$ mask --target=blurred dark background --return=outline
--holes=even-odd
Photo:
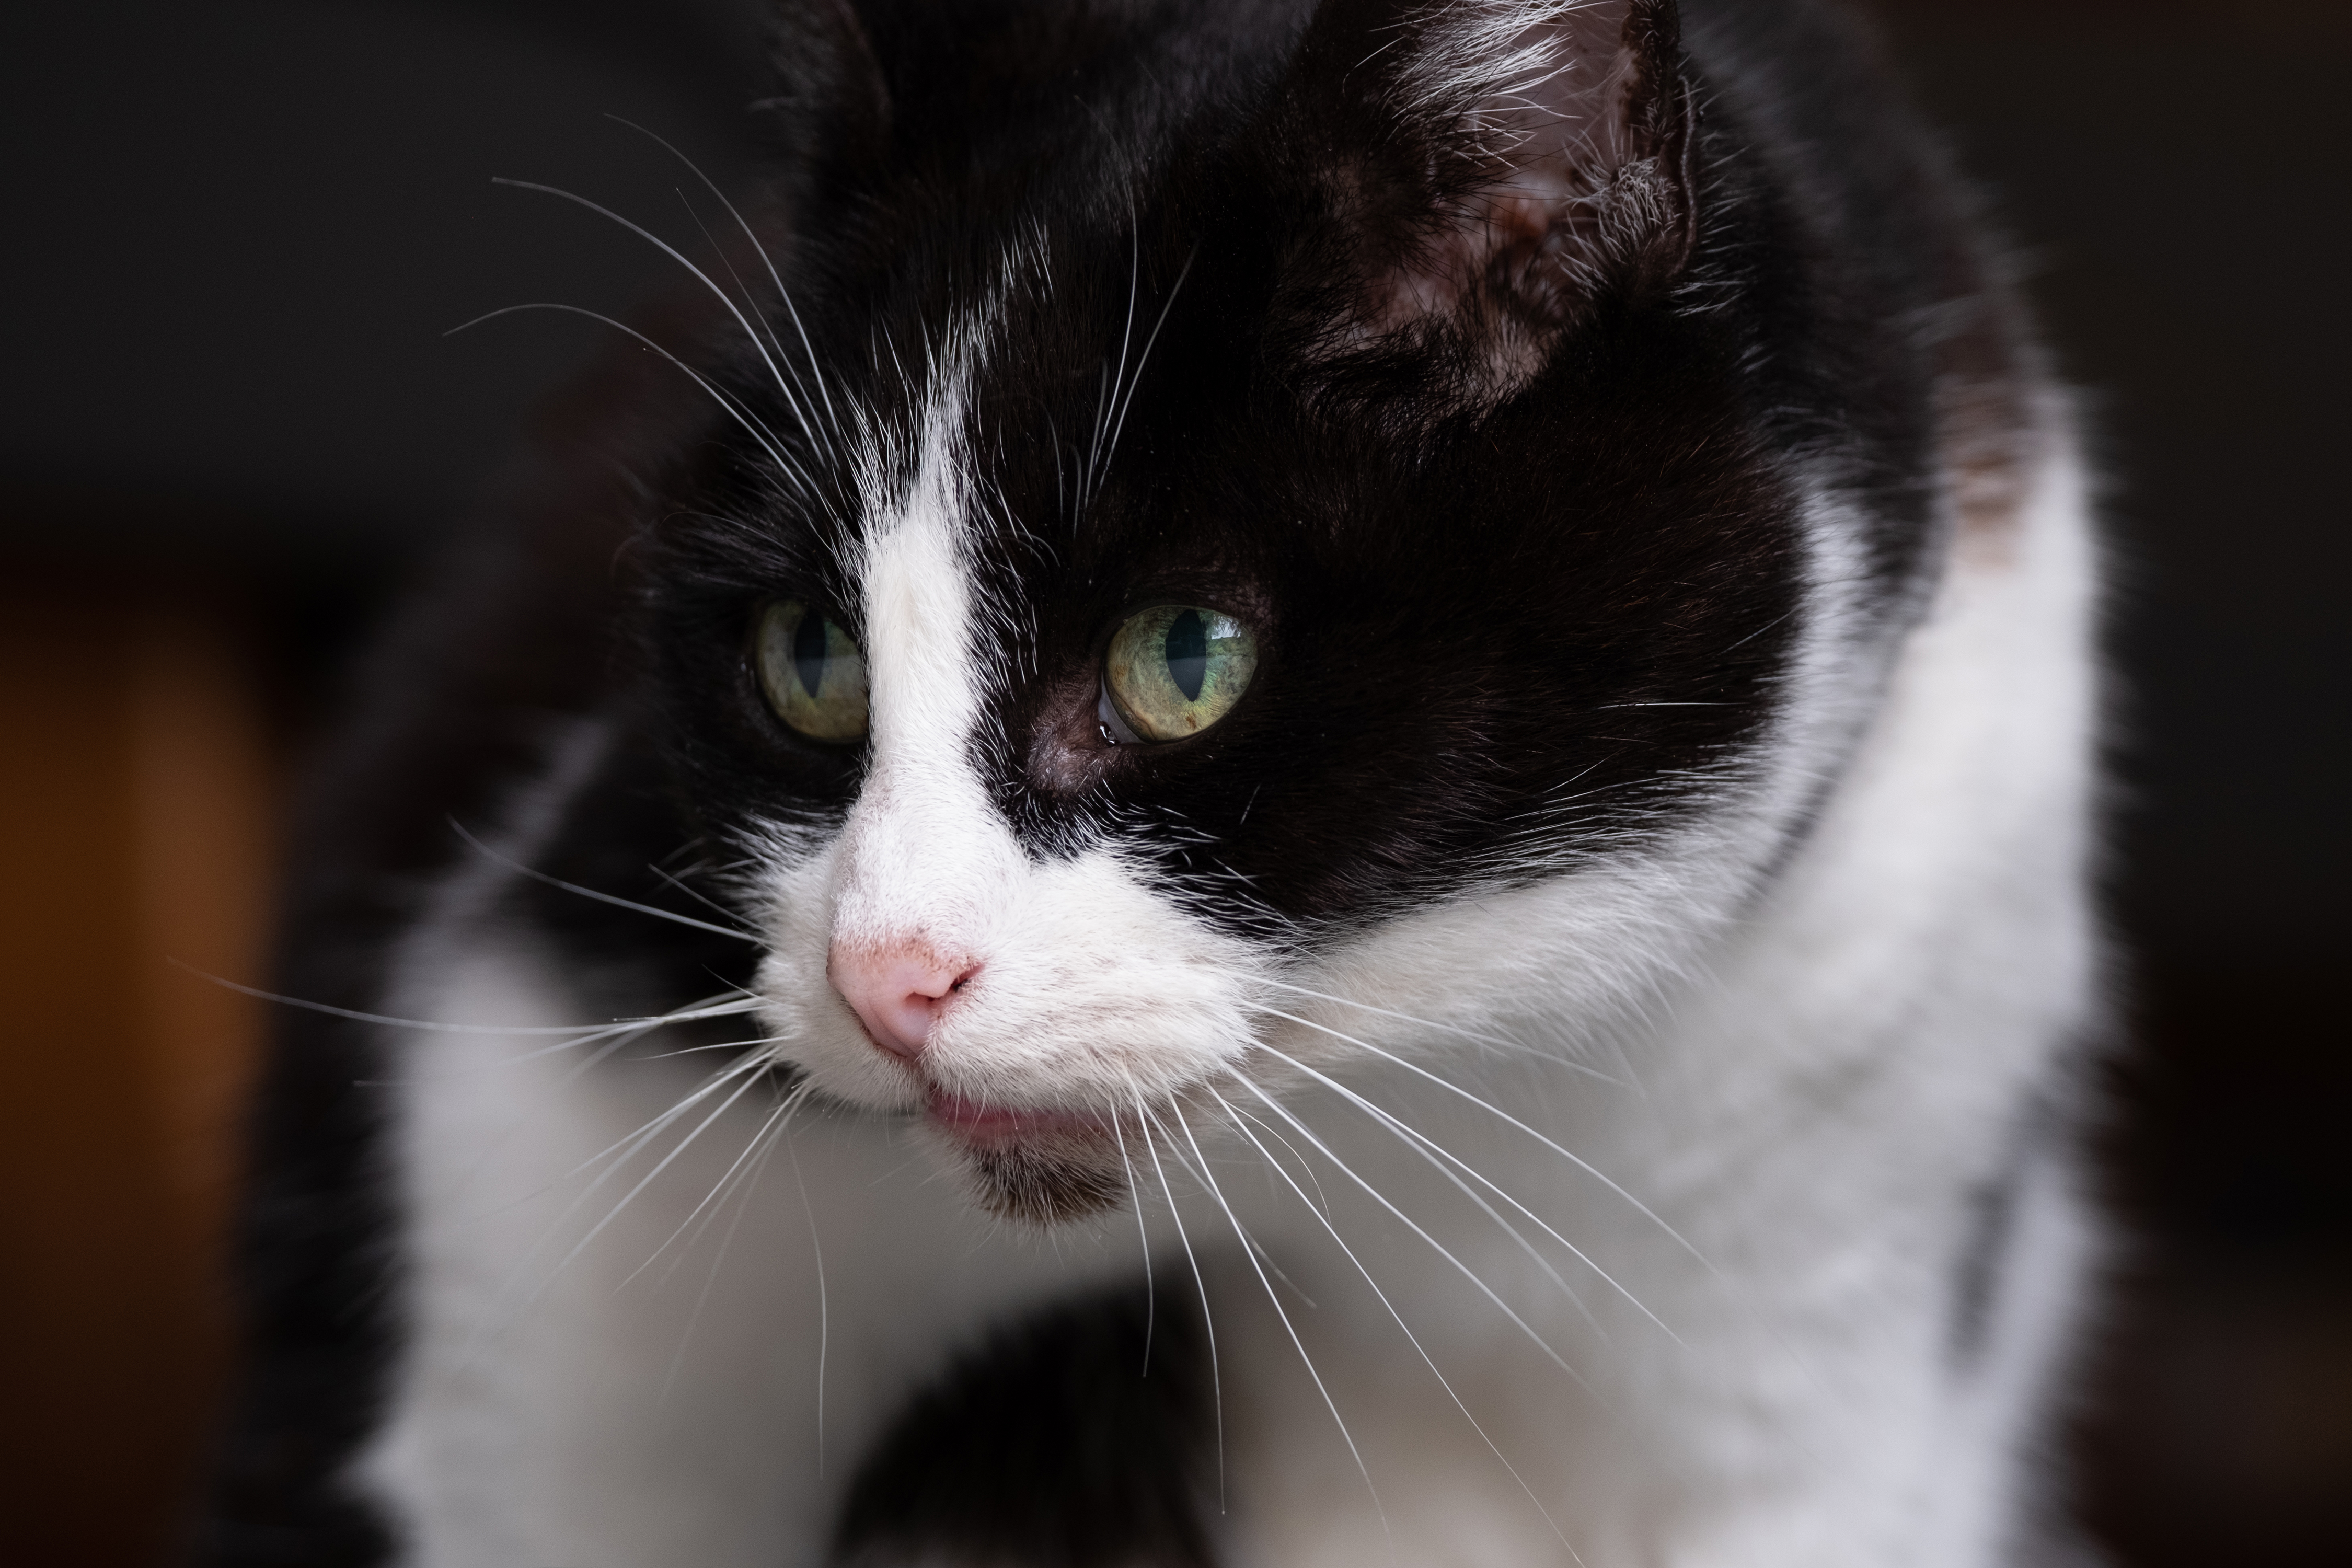
[[[664,154],[605,115],[657,129],[728,185],[753,168],[754,0],[16,0],[0,16],[0,810],[11,883],[0,921],[0,1555],[28,1563],[126,1565],[158,1560],[193,1472],[224,1343],[215,1250],[255,1029],[252,1006],[169,965],[257,975],[283,783],[332,707],[339,665],[494,472],[526,408],[591,350],[593,328],[528,316],[445,337],[480,311],[534,299],[621,310],[659,281],[660,258],[591,215],[488,184],[498,174],[562,184],[691,238]],[[2347,748],[2345,594],[2352,556],[2339,469],[2352,352],[2352,7],[2334,0],[1878,0],[1890,45],[2017,245],[2065,375],[2082,390],[2108,483],[2116,679],[2111,883],[2132,1039],[2111,1070],[2107,1172],[2131,1237],[2074,1443],[2077,1501],[2117,1561],[2137,1568],[2314,1568],[2352,1562],[2352,1075],[2338,1011]]]

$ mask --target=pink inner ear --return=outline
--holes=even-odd
[[[1433,127],[1454,194],[1440,195],[1442,220],[1370,303],[1368,326],[1375,336],[1491,302],[1528,326],[1559,321],[1599,274],[1639,213],[1612,213],[1637,193],[1622,188],[1621,175],[1653,154],[1633,121],[1644,71],[1633,1],[1473,0],[1423,13],[1399,69],[1391,108]],[[1504,380],[1537,344],[1492,344]]]

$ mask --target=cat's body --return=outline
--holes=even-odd
[[[420,1564],[1544,1563],[1980,1568],[2042,1552],[2052,1386],[2092,1247],[2073,1171],[2073,1067],[2095,1015],[2084,867],[2091,693],[2084,488],[2063,416],[1932,166],[1840,32],[1802,4],[1702,5],[1667,6],[924,7],[803,10],[784,37],[794,212],[755,336],[714,306],[667,329],[710,389],[646,354],[589,389],[457,584],[399,640],[316,814],[280,988],[312,1003],[461,1027],[405,1031],[318,1014],[290,1023],[266,1106],[247,1251],[257,1350],[208,1549],[222,1563],[372,1562],[392,1538]],[[1230,711],[1152,744],[1103,649],[1153,605],[1205,606],[1255,635]],[[770,604],[861,644],[871,699],[844,740],[760,683]],[[584,1040],[560,1028],[695,1006],[714,1016]],[[1167,631],[1167,668],[1196,705],[1213,665]]]

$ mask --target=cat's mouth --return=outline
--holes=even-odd
[[[1128,1193],[1128,1177],[1115,1127],[1100,1113],[1038,1110],[992,1104],[934,1089],[925,1097],[925,1120],[951,1141],[963,1157],[981,1206],[1000,1216],[1042,1224],[1066,1223],[1116,1207]]]

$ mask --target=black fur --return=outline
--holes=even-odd
[[[847,1568],[902,1568],[949,1562],[972,1568],[1210,1568],[1218,1458],[1210,1370],[1199,1321],[1183,1303],[1133,1289],[1061,1304],[999,1330],[918,1394],[863,1462],[849,1487],[835,1536],[833,1560]]]
[[[1899,630],[1929,584],[1937,467],[1957,369],[2000,385],[2017,351],[1933,158],[1843,24],[1809,0],[1642,1],[1645,127],[1672,199],[1542,324],[1542,362],[1500,394],[1469,372],[1481,324],[1511,316],[1515,273],[1459,322],[1365,345],[1340,320],[1381,259],[1412,255],[1460,189],[1413,186],[1406,161],[1367,205],[1332,198],[1333,161],[1366,156],[1359,65],[1412,5],[1336,1],[1312,24],[1308,4],[811,0],[779,20],[780,259],[798,317],[770,310],[785,358],[890,429],[911,432],[940,333],[986,304],[997,320],[963,414],[981,479],[983,587],[1013,617],[992,663],[980,761],[1024,842],[1043,857],[1105,835],[1143,845],[1210,919],[1306,942],[1393,910],[1636,842],[1738,776],[1798,635],[1800,480],[1844,488],[1876,521],[1868,585],[1879,636]],[[699,305],[646,321],[773,428],[799,478],[649,355],[619,355],[542,435],[491,527],[380,658],[300,831],[278,987],[362,1012],[382,1008],[390,952],[465,847],[448,826],[503,821],[567,735],[601,725],[605,762],[566,805],[543,869],[604,890],[704,914],[646,868],[724,863],[761,823],[838,818],[857,786],[859,755],[799,740],[767,711],[743,655],[755,609],[787,593],[856,624],[840,552],[862,523],[842,452],[808,436],[758,359]],[[398,1223],[383,1172],[384,1034],[341,1019],[286,1014],[258,1116],[241,1255],[249,1355],[201,1557],[220,1565],[376,1563],[390,1542],[341,1479],[381,1406],[401,1327]],[[993,1466],[994,1490],[922,1490],[886,1453],[861,1472],[839,1538],[853,1561],[950,1534],[1024,1562],[1203,1562],[1181,1380],[1097,1381],[1095,1367],[1140,1363],[1115,1311],[1022,1331],[1005,1352],[1043,1380],[1034,1409],[1168,1447],[1175,1469],[1102,1468],[1043,1425],[1022,1438],[1098,1508],[1054,1515],[969,1394],[1003,1372],[962,1371],[890,1440],[919,1458],[939,1444]],[[1223,606],[1257,626],[1263,663],[1238,709],[1208,734],[1164,747],[1113,746],[1092,721],[1102,645],[1126,611],[1169,599]],[[743,975],[744,952],[522,884],[514,908],[620,1012],[657,1010]],[[1120,436],[1108,451],[1092,437],[1121,365]],[[1050,261],[1002,281],[1010,241]],[[1399,131],[1442,150],[1443,126]]]

